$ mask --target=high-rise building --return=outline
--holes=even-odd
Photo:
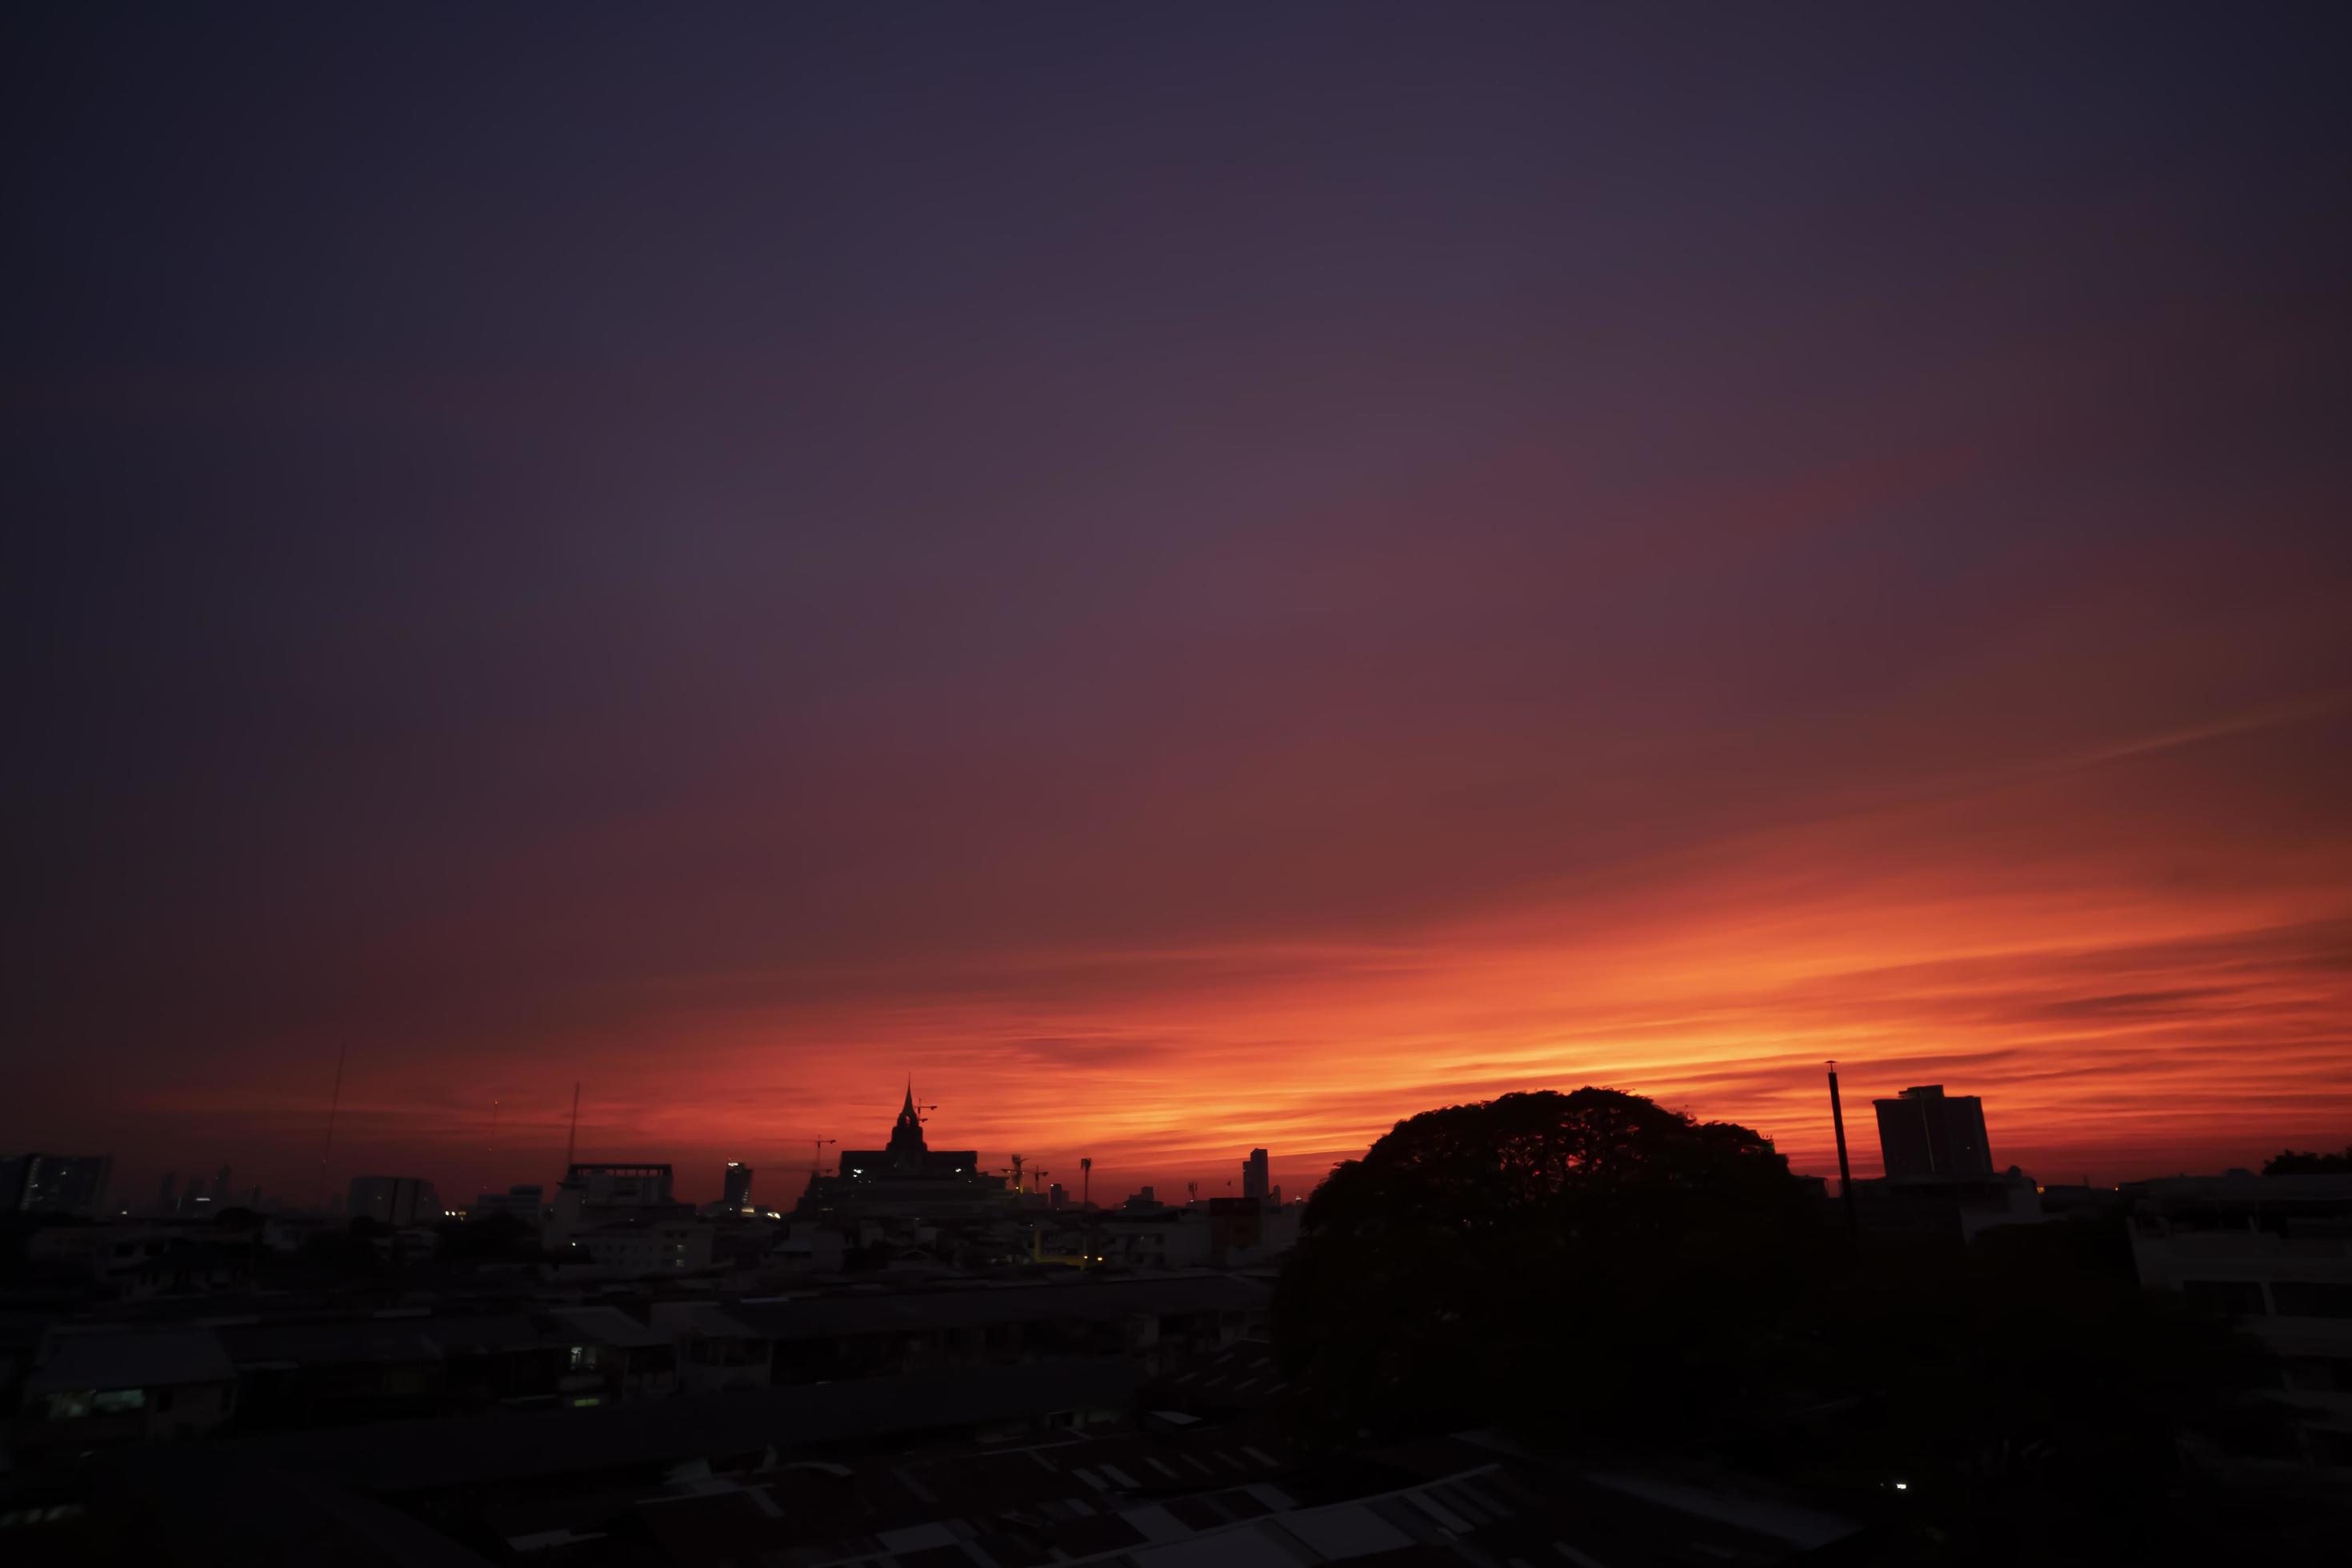
[[[1874,1100],[1885,1176],[1892,1181],[1959,1177],[1990,1177],[1994,1173],[1980,1098],[1973,1096],[1947,1097],[1940,1084],[1906,1089],[1897,1098]]]
[[[111,1172],[110,1155],[73,1156],[32,1152],[0,1166],[0,1210],[98,1216],[103,1210]]]
[[[353,1218],[364,1217],[395,1226],[434,1223],[441,1217],[440,1205],[433,1184],[423,1179],[383,1176],[361,1176],[352,1178],[348,1188],[348,1211]]]
[[[1263,1200],[1270,1196],[1271,1190],[1268,1152],[1263,1148],[1253,1149],[1243,1167],[1243,1196]]]
[[[210,1195],[215,1212],[229,1205],[231,1199],[230,1183],[231,1177],[231,1167],[225,1163],[218,1170],[214,1180]]]
[[[156,1212],[160,1215],[170,1215],[175,1212],[176,1184],[176,1172],[166,1172],[162,1175],[156,1203]]]
[[[740,1210],[749,1205],[754,1172],[752,1168],[740,1163],[730,1161],[725,1167],[722,1202],[728,1208]]]

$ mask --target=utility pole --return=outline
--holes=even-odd
[[[331,1151],[332,1138],[340,1097],[340,1089],[348,1052],[348,1042],[340,1047],[320,1161],[320,1207],[323,1214],[327,1209],[330,1192],[329,1162]]]
[[[1858,1220],[1842,1111],[1838,1076],[1832,1060],[1828,1063],[1828,1079],[1840,1173],[1842,1200],[1850,1239],[1858,1239]]]

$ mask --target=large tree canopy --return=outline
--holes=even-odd
[[[1359,1160],[1341,1164],[1308,1204],[1305,1236],[1276,1295],[1276,1334],[1286,1365],[1306,1380],[1318,1413],[1351,1428],[1456,1419],[1584,1417],[1648,1425],[1670,1407],[1685,1422],[1720,1384],[1810,1247],[1817,1226],[1804,1189],[1764,1138],[1743,1126],[1700,1122],[1635,1095],[1589,1087],[1571,1093],[1521,1093],[1426,1112],[1400,1123]]]
[[[2247,1523],[2179,1484],[2176,1437],[2263,1447],[2279,1441],[2275,1412],[2239,1397],[2263,1373],[2263,1352],[2229,1326],[2137,1288],[2119,1218],[1995,1229],[1972,1245],[1857,1247],[1761,1136],[1738,1125],[1705,1124],[1630,1094],[1590,1088],[1444,1108],[1403,1121],[1318,1190],[1276,1297],[1276,1349],[1299,1387],[1299,1436],[1310,1441],[1496,1422],[1584,1445],[1701,1450],[1879,1509],[1948,1562],[2170,1561],[2172,1547],[2244,1536]]]

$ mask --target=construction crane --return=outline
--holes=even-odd
[[[836,1144],[835,1139],[810,1137],[807,1141],[812,1146],[812,1159],[810,1172],[813,1178],[824,1174],[823,1152],[825,1147]]]

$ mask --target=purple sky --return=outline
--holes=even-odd
[[[415,1170],[453,1187],[547,1176],[575,1079],[591,1152],[771,1165],[881,1134],[912,1071],[947,1142],[1128,1182],[1223,1181],[1253,1142],[1299,1184],[1413,1110],[1509,1088],[1604,1081],[1762,1128],[1821,1169],[1822,1057],[1864,1097],[1928,1080],[1986,1096],[1996,1154],[2075,1175],[2219,1164],[2352,1133],[2352,293],[2351,136],[2341,7],[1960,9],[1479,6],[110,7],[16,6],[0,24],[11,265],[0,349],[7,666],[5,1147],[110,1148],[131,1180],[229,1161],[268,1185],[308,1189],[334,1052],[353,1052],[336,1170]]]

